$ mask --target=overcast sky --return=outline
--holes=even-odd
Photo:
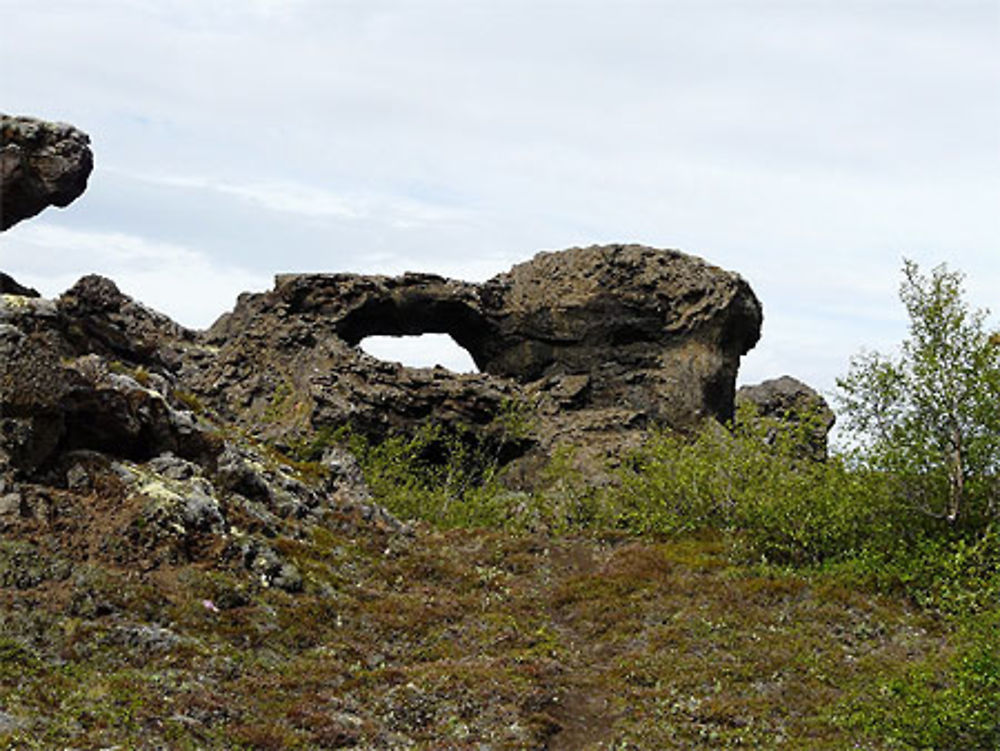
[[[111,276],[123,290],[191,327],[203,327],[232,306],[239,291],[268,289],[274,273],[291,271],[434,272],[470,280],[483,280],[542,250],[611,242],[636,242],[690,252],[747,277],[765,307],[763,339],[742,364],[741,383],[790,373],[827,392],[861,347],[889,350],[906,332],[896,294],[904,255],[929,266],[942,262],[967,272],[970,301],[1000,307],[1000,0],[920,2],[529,0],[0,0],[0,111],[71,122],[90,134],[97,163],[86,194],[66,210],[49,210],[0,236],[0,268],[53,296],[90,271]],[[421,354],[461,368],[438,344],[420,343]]]

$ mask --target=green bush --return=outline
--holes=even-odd
[[[951,612],[979,612],[1000,605],[1000,532],[993,526],[974,535],[913,510],[896,476],[834,456],[823,462],[806,459],[799,448],[807,424],[782,425],[760,420],[743,405],[730,432],[710,423],[691,438],[664,431],[655,432],[619,473],[620,487],[599,497],[597,523],[637,534],[674,537],[721,532],[739,562],[791,566],[821,567],[853,582],[905,595],[923,606]]]
[[[877,540],[886,541],[893,533],[891,502],[878,475],[853,470],[836,456],[822,463],[808,458],[802,449],[811,432],[810,420],[786,423],[758,418],[751,405],[742,405],[729,432],[709,422],[692,438],[665,431],[654,433],[620,473],[621,489],[608,497],[608,512],[616,526],[638,533],[675,536],[712,530],[727,533],[742,558],[784,565],[814,564],[850,556]]]
[[[439,424],[428,423],[412,434],[395,434],[375,444],[355,434],[346,441],[361,463],[366,480],[376,501],[401,518],[422,520],[441,527],[475,526],[502,527],[508,511],[503,501],[504,492],[498,482],[500,459],[496,446],[480,437],[470,429],[448,429]]]
[[[943,661],[936,654],[915,665],[902,677],[883,683],[878,694],[858,697],[840,713],[840,723],[875,738],[891,747],[913,749],[943,749],[959,751],[1000,749],[1000,642],[996,637],[1000,616],[994,613],[966,624],[959,649]]]

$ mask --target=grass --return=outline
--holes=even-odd
[[[242,604],[210,611],[201,601],[247,585],[238,575],[187,567],[149,572],[145,581],[117,571],[119,606],[106,616],[74,617],[34,590],[6,591],[4,632],[19,634],[0,641],[0,709],[25,725],[0,735],[9,748],[101,747],[115,744],[138,748],[380,748],[567,748],[843,748],[857,742],[869,748],[909,747],[883,743],[857,712],[858,701],[910,680],[916,665],[926,672],[946,667],[961,633],[897,599],[861,593],[812,577],[734,566],[719,540],[650,541],[423,528],[411,539],[348,535],[323,529],[313,540],[286,541],[284,549],[306,574],[306,592],[297,596],[266,589],[247,592]],[[130,614],[151,611],[174,638],[169,649],[134,636],[141,624]]]
[[[88,498],[53,490],[47,502],[51,521],[24,519],[24,542],[5,543],[9,578],[0,598],[0,748],[247,748],[579,749],[756,748],[795,749],[987,749],[1000,747],[1000,667],[995,534],[953,539],[921,533],[890,548],[898,521],[881,485],[862,485],[843,463],[810,464],[752,436],[709,434],[683,444],[660,435],[623,467],[619,486],[597,493],[572,472],[564,454],[554,457],[548,491],[511,495],[487,447],[430,430],[358,450],[377,500],[416,522],[412,536],[360,525],[275,528],[267,544],[302,573],[303,591],[292,594],[267,586],[241,567],[222,540],[201,539],[188,556],[156,555],[107,531],[130,528],[141,509],[110,493]],[[313,480],[330,434],[270,458]]]

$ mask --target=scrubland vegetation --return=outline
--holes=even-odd
[[[963,300],[961,275],[941,266],[924,277],[914,263],[905,263],[901,297],[910,317],[910,332],[896,357],[862,352],[838,384],[845,447],[819,463],[802,450],[816,430],[810,414],[785,422],[760,419],[749,406],[739,410],[728,431],[710,423],[693,437],[658,431],[618,469],[614,483],[599,489],[586,486],[563,456],[554,459],[549,487],[532,495],[505,492],[499,468],[461,436],[444,436],[434,430],[359,449],[377,497],[393,511],[443,527],[476,526],[598,536],[613,532],[653,541],[700,541],[713,550],[724,549],[727,564],[748,575],[790,576],[897,598],[945,621],[954,636],[954,650],[943,664],[938,654],[909,664],[903,674],[885,679],[873,694],[844,709],[837,722],[902,748],[1000,748],[1000,448],[1000,333],[987,329],[985,311],[971,310]]]
[[[164,567],[141,580],[127,572],[77,571],[72,586],[31,607],[8,601],[0,641],[0,738],[11,748],[255,748],[584,749],[750,748],[998,749],[1000,744],[1000,339],[962,299],[961,277],[941,267],[925,277],[907,263],[902,290],[912,328],[897,357],[861,354],[839,384],[844,447],[818,462],[802,449],[814,430],[809,414],[775,422],[741,408],[731,426],[708,425],[692,436],[656,431],[597,488],[584,481],[569,452],[555,456],[538,491],[509,491],[496,443],[434,427],[372,445],[346,433],[318,435],[284,459],[304,475],[320,471],[314,460],[328,443],[348,444],[359,458],[376,501],[418,526],[412,537],[366,529],[315,530],[311,539],[276,538],[273,546],[303,573],[303,590],[295,595],[251,583],[234,568]],[[514,435],[529,430],[524,409],[512,409],[503,427]],[[19,727],[15,718],[35,712],[51,718],[42,730]],[[16,545],[3,543],[0,576],[15,569]],[[139,612],[147,625],[129,625]]]

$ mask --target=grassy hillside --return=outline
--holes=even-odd
[[[9,748],[360,748],[365,749],[996,748],[1000,742],[1000,659],[995,559],[960,542],[928,551],[899,539],[889,551],[891,524],[865,531],[857,520],[879,518],[879,496],[867,495],[860,518],[855,495],[827,496],[855,474],[842,464],[799,461],[750,435],[727,438],[714,429],[695,441],[660,437],[621,470],[620,485],[596,492],[556,461],[548,491],[513,496],[464,450],[433,472],[423,465],[431,432],[362,453],[377,500],[408,516],[425,516],[407,533],[358,520],[272,540],[274,550],[303,574],[302,592],[288,593],[256,579],[208,539],[194,562],[181,559],[145,569],[132,560],[116,564],[113,546],[92,562],[63,573],[14,538],[0,544],[3,607],[0,623],[0,742]],[[49,519],[18,535],[54,552],[96,543],[129,509],[52,490]],[[835,550],[819,529],[841,518],[857,547]],[[725,443],[728,462],[718,463],[719,440]],[[474,472],[479,484],[457,481]]]
[[[288,443],[261,444],[223,422],[209,425],[213,451],[197,465],[164,451],[142,463],[87,450],[71,452],[63,471],[0,489],[0,747],[23,749],[581,749],[1000,749],[1000,337],[960,304],[958,277],[939,268],[926,280],[908,263],[903,292],[915,326],[898,362],[866,355],[842,383],[858,452],[817,459],[815,415],[796,413],[767,419],[747,406],[725,428],[710,420],[686,436],[650,429],[641,448],[616,455],[614,466],[584,467],[571,447],[558,450],[528,485],[509,481],[518,468],[498,448],[497,431],[434,424],[372,444],[344,430],[316,431]],[[499,430],[530,441],[531,404],[499,418]],[[137,383],[130,394],[148,407],[163,400]]]
[[[440,749],[874,748],[917,747],[889,724],[901,701],[897,687],[926,675],[930,692],[954,690],[953,663],[971,643],[955,624],[896,599],[851,589],[826,578],[732,566],[718,540],[656,542],[625,537],[588,538],[462,530],[438,533],[421,527],[413,537],[328,533],[307,541],[282,541],[283,551],[306,573],[306,591],[299,596],[257,587],[227,573],[184,566],[147,573],[105,570],[84,586],[78,579],[68,591],[6,591],[0,674],[7,748],[407,748]],[[26,718],[42,720],[23,732],[11,727]]]

